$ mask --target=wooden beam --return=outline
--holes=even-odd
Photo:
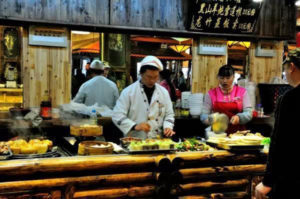
[[[214,182],[210,181],[204,182],[195,183],[185,184],[181,185],[181,190],[179,190],[177,194],[180,195],[191,195],[203,192],[208,192],[217,193],[219,189],[220,190],[224,190],[241,189],[245,188],[245,190],[249,182],[249,180],[245,179],[242,179],[238,180],[228,180],[224,182]]]
[[[19,191],[43,189],[51,189],[55,187],[63,187],[72,184],[79,186],[83,185],[85,186],[98,184],[96,185],[101,186],[105,186],[118,185],[136,183],[143,183],[148,182],[155,181],[156,176],[151,172],[147,172],[145,173],[136,173],[120,174],[104,175],[90,176],[78,177],[58,178],[48,179],[34,180],[16,181],[4,182],[0,182],[0,193]]]
[[[155,169],[155,156],[148,155],[142,156],[118,155],[112,156],[99,156],[79,157],[81,156],[71,157],[48,158],[42,159],[18,160],[0,161],[0,173],[4,176],[27,175],[31,175],[37,173],[45,173],[79,171],[85,170],[86,171],[97,170],[99,171],[104,170],[108,170],[132,168],[150,168]]]
[[[242,176],[252,175],[255,173],[263,173],[265,170],[266,166],[263,164],[260,164],[256,165],[244,165],[228,166],[224,166],[201,168],[181,169],[180,172],[183,176],[183,180],[199,180],[205,178],[209,178],[231,176],[235,176],[244,175]]]
[[[19,19],[12,17],[2,18],[0,16],[0,24],[6,25],[25,26],[33,25],[48,26],[67,27],[70,29],[74,29],[78,30],[98,32],[113,33],[133,34],[146,35],[150,33],[154,35],[161,36],[185,37],[198,38],[202,36],[210,37],[214,37],[225,38],[229,40],[237,40],[252,41],[256,41],[260,39],[271,40],[290,40],[296,38],[289,36],[272,36],[268,35],[248,34],[240,34],[218,33],[198,32],[186,30],[178,30],[158,28],[144,27],[123,26],[115,25],[90,25],[83,23],[71,23],[50,21],[36,20],[35,21],[24,19],[21,22]]]

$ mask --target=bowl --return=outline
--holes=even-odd
[[[141,138],[133,137],[123,137],[125,138],[120,138],[121,143],[122,147],[127,148],[129,147],[127,146],[129,146],[131,142],[136,141],[142,141],[142,139]]]

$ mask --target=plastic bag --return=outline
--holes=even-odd
[[[61,105],[60,109],[63,111],[63,112],[72,114],[75,113],[80,115],[91,116],[93,110],[96,110],[97,114],[105,117],[111,117],[113,111],[108,107],[104,105],[100,107],[99,108],[97,103],[91,106],[86,106],[85,104],[77,103],[73,101],[72,101],[68,104]]]

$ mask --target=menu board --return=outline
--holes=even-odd
[[[190,17],[191,21],[190,25],[190,29],[195,31],[208,32],[236,33],[251,33],[254,31],[256,23],[257,22],[261,6],[261,3],[255,2],[251,0],[192,0],[191,10],[190,11],[191,15]]]

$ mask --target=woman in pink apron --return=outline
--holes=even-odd
[[[252,119],[252,108],[251,104],[250,99],[245,88],[238,86],[233,84],[234,78],[234,68],[230,65],[223,65],[219,70],[218,74],[219,86],[213,89],[209,90],[208,94],[205,97],[202,113],[200,117],[201,121],[209,125],[209,121],[208,119],[209,115],[216,112],[225,114],[229,117],[230,121],[229,127],[226,132],[228,134],[234,133],[239,130],[246,130],[245,124]]]

